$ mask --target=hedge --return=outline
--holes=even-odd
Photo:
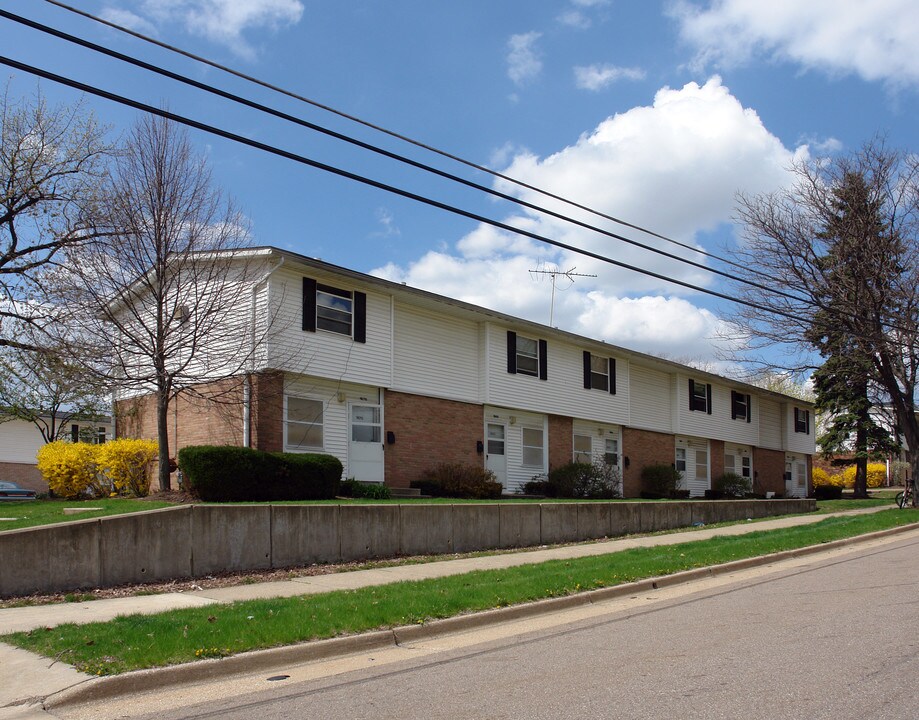
[[[232,502],[330,499],[336,497],[343,468],[341,462],[333,456],[321,454],[270,453],[248,448],[228,446],[187,446],[178,452],[179,465],[189,490],[203,500],[211,502]]]

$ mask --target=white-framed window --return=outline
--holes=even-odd
[[[725,454],[724,461],[724,470],[725,474],[731,473],[735,473],[735,456],[732,454]]]
[[[619,463],[619,442],[617,438],[606,438],[604,445],[604,463],[613,467],[618,467]]]
[[[594,355],[590,355],[590,374],[591,388],[609,392],[610,383],[609,358]]]
[[[751,395],[735,391],[731,391],[731,415],[732,419],[739,419],[747,422],[751,422]]]
[[[689,409],[692,411],[697,411],[711,414],[711,384],[700,382],[690,379],[689,382]]]
[[[516,357],[516,373],[521,374],[530,375],[535,377],[539,377],[539,363],[538,340],[518,335],[517,334]]]
[[[284,445],[286,450],[314,450],[323,448],[324,408],[324,403],[319,400],[290,396],[285,397],[285,432]]]
[[[742,477],[749,479],[752,477],[752,468],[751,459],[748,455],[741,456],[741,471],[740,473]]]
[[[708,480],[708,453],[706,449],[697,448],[695,451],[695,474],[696,480]]]
[[[542,428],[534,428],[524,427],[522,430],[522,461],[524,466],[538,468],[544,468],[544,433]]]
[[[319,284],[316,287],[316,328],[352,337],[353,311],[353,292]]]
[[[809,410],[796,407],[794,409],[794,431],[797,433],[809,434],[810,424],[810,415]]]
[[[675,466],[676,470],[682,473],[686,472],[686,449],[679,447],[676,449]]]
[[[574,435],[573,440],[573,461],[577,463],[592,463],[592,440],[590,436],[586,435]]]

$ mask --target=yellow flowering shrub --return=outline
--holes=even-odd
[[[843,473],[830,474],[829,472],[822,468],[815,466],[812,471],[812,480],[814,486],[827,486],[846,487],[846,481]]]
[[[96,446],[96,456],[99,469],[118,493],[141,497],[145,496],[149,493],[150,479],[150,463],[158,457],[158,443],[152,440],[122,438]]]
[[[886,479],[886,463],[869,463],[867,467],[867,487],[872,488],[882,487]],[[856,469],[854,465],[846,468],[842,474],[846,487],[853,487],[855,479]]]
[[[55,441],[42,446],[37,453],[37,466],[43,478],[55,494],[68,499],[76,499],[86,495],[99,496],[107,494],[107,484],[99,475],[95,453],[96,445],[85,443],[72,443],[64,441]]]

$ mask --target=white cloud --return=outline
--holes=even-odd
[[[804,3],[800,0],[714,0],[706,8],[684,0],[676,0],[669,12],[679,23],[682,38],[697,49],[696,66],[712,64],[726,67],[741,64],[762,53],[835,74],[855,73],[867,81],[882,80],[894,86],[919,83],[919,56],[914,49],[919,33],[919,5],[913,0],[808,0]]]
[[[594,91],[602,90],[620,79],[631,80],[642,80],[645,76],[644,70],[637,68],[631,68],[615,66],[609,64],[595,65],[588,66],[578,66],[574,68],[576,83],[578,88]]]
[[[592,24],[592,20],[579,10],[573,9],[569,9],[558,16],[558,22],[564,25],[578,29],[588,29]]]
[[[397,237],[401,235],[401,230],[396,224],[395,219],[391,211],[384,207],[379,207],[375,212],[376,219],[380,226],[379,230],[371,234],[372,237]]]
[[[258,29],[276,30],[284,26],[298,23],[305,8],[300,0],[134,0],[135,12],[114,7],[106,8],[103,12],[110,19],[119,17],[130,22],[130,27],[140,29],[139,24],[144,23],[149,27],[172,23],[180,23],[189,34],[201,36],[228,47],[237,54],[248,59],[254,57],[255,51],[243,36],[245,32]]]
[[[650,106],[637,107],[607,119],[566,148],[544,158],[519,150],[503,172],[524,182],[651,229],[685,243],[694,244],[698,234],[731,222],[736,192],[760,193],[775,189],[789,182],[788,168],[795,154],[766,130],[756,112],[744,108],[716,76],[703,85],[691,83],[680,89],[661,88]],[[551,283],[535,281],[529,270],[553,265],[598,277],[576,277],[574,284],[558,283],[553,322],[561,328],[641,350],[712,359],[712,339],[722,327],[715,316],[694,304],[693,294],[665,282],[482,224],[450,248],[428,253],[406,267],[390,265],[373,272],[391,279],[548,324]],[[676,279],[699,285],[711,284],[710,274],[543,215],[519,210],[500,220],[550,238]],[[498,182],[500,189],[539,205],[595,224],[603,221],[505,182]],[[611,230],[652,245],[653,239],[608,223]],[[674,254],[699,256],[658,240],[655,244]]]
[[[154,24],[137,14],[130,11],[118,8],[104,8],[100,14],[103,19],[115,24],[123,26],[140,33],[150,35],[156,35],[157,31]]]
[[[542,63],[537,53],[535,45],[541,35],[538,31],[512,35],[507,44],[508,50],[507,59],[508,67],[507,72],[510,79],[518,86],[525,84],[538,76],[542,69]]]

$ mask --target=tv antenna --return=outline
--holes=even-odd
[[[547,275],[551,277],[552,287],[550,306],[550,317],[549,326],[552,327],[554,319],[554,303],[557,281],[558,277],[566,277],[573,285],[575,277],[597,277],[596,274],[575,273],[576,267],[573,267],[566,271],[563,271],[557,268],[549,270],[536,269],[528,271],[532,275]]]

